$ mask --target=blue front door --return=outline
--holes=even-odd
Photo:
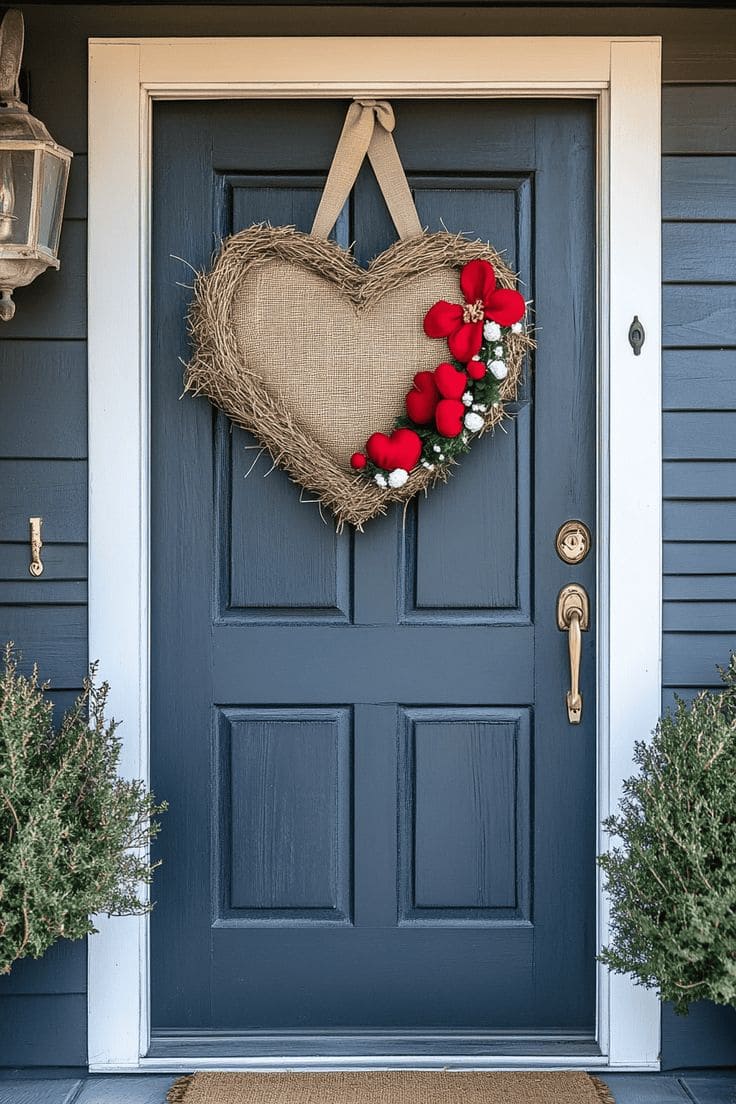
[[[396,137],[423,224],[486,238],[506,253],[533,301],[539,346],[513,421],[476,445],[449,484],[367,526],[365,533],[339,534],[254,444],[204,401],[181,396],[190,278],[177,256],[204,268],[221,236],[262,219],[309,229],[347,105],[336,101],[159,103],[154,118],[152,405],[152,773],[156,794],[170,802],[160,843],[151,944],[153,1052],[286,1053],[333,1049],[448,1053],[454,1046],[529,1050],[567,1038],[578,1051],[595,1033],[595,552],[575,567],[555,554],[555,531],[568,518],[595,522],[595,116],[592,102],[398,101]],[[336,233],[363,263],[393,242],[392,227],[370,170],[365,167]],[[569,684],[567,636],[556,627],[556,595],[570,581],[586,586],[593,618],[582,652],[583,721],[570,725],[564,700]]]

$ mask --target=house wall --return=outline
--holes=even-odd
[[[61,248],[62,268],[17,293],[18,315],[0,331],[0,639],[12,639],[53,684],[52,698],[60,710],[70,705],[87,667],[86,604],[86,170],[87,38],[92,35],[371,34],[662,34],[663,54],[664,552],[664,703],[717,683],[716,668],[736,642],[736,12],[712,9],[511,7],[446,5],[351,6],[336,3],[321,6],[253,5],[224,6],[24,4],[27,40],[24,66],[30,82],[31,108],[75,154]],[[83,1065],[86,1060],[86,947],[81,943],[57,945],[41,962],[22,961],[0,984],[0,1065]],[[702,1004],[683,1020],[663,1010],[663,1060],[665,1067],[736,1064],[736,1012]],[[34,581],[28,574],[28,516],[44,516],[44,576]]]

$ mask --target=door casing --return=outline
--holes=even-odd
[[[647,737],[659,717],[661,697],[661,503],[660,136],[661,40],[657,37],[423,38],[178,38],[90,39],[89,48],[88,362],[89,366],[89,649],[111,686],[110,711],[123,720],[121,769],[126,776],[149,779],[149,282],[152,102],[157,99],[336,97],[367,95],[385,98],[587,97],[597,102],[598,558],[598,820],[615,809],[623,781],[631,771],[633,742]],[[508,1057],[412,1056],[370,1058],[323,1055],[289,1059],[146,1058],[150,1041],[148,917],[98,917],[88,953],[88,1058],[95,1071],[189,1070],[197,1068],[364,1068],[393,1066],[519,1068],[563,1066],[567,1068],[658,1069],[661,1009],[656,995],[597,965],[597,1037],[601,1058],[520,1056],[517,1039]],[[598,946],[610,938],[607,903],[598,877]],[[627,334],[636,313],[645,325],[646,342],[635,359]],[[599,851],[609,845],[601,828]]]

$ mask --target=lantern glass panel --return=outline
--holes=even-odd
[[[48,250],[56,256],[58,249],[68,172],[68,162],[47,151],[42,151],[41,159],[40,190],[39,188],[40,203],[38,237],[38,246]]]
[[[0,149],[0,245],[23,245],[28,243],[31,223],[33,184],[34,150]]]

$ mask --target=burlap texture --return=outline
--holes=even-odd
[[[260,375],[268,392],[284,406],[288,406],[299,425],[347,472],[351,454],[362,449],[371,433],[389,428],[402,408],[415,371],[434,369],[442,356],[444,344],[426,337],[420,322],[436,300],[457,297],[457,274],[448,268],[413,277],[375,302],[358,305],[325,277],[288,262],[270,261],[249,271],[233,297],[232,320],[236,340],[248,365]]]
[[[469,1072],[400,1070],[396,1071],[305,1073],[198,1073],[175,1083],[168,1095],[169,1104],[614,1104],[613,1097],[603,1083],[583,1072]]]
[[[360,528],[367,519],[384,512],[390,502],[407,500],[448,473],[417,468],[401,490],[382,489],[350,471],[347,460],[374,431],[389,432],[417,371],[432,368],[448,357],[446,342],[425,338],[422,325],[425,312],[439,297],[461,302],[458,270],[471,259],[482,256],[493,264],[500,286],[514,287],[514,276],[491,246],[444,233],[428,234],[399,241],[363,270],[336,244],[284,227],[255,225],[226,241],[210,272],[198,276],[190,321],[194,352],[186,371],[185,388],[208,398],[240,426],[253,433],[269,450],[275,462],[334,512],[339,527],[347,522]],[[533,342],[522,333],[511,338],[508,375],[500,390],[505,403],[516,397],[524,354]],[[485,430],[497,425],[504,416],[503,403],[487,413]]]

